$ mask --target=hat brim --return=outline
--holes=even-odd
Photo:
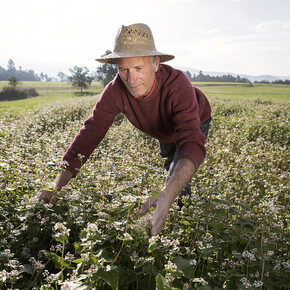
[[[97,61],[102,63],[117,64],[119,59],[124,58],[133,57],[152,56],[159,56],[160,58],[160,62],[166,62],[171,60],[175,58],[175,56],[167,54],[162,53],[157,51],[137,51],[139,52],[117,53],[113,52],[101,58],[95,59]]]

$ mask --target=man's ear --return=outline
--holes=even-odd
[[[154,67],[154,71],[157,72],[159,68],[160,62],[160,57],[158,56],[155,57]]]

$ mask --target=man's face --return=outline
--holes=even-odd
[[[155,58],[154,63],[151,56],[146,56],[144,57],[135,57],[121,58],[117,64],[118,68],[119,74],[124,84],[130,93],[135,97],[142,97],[148,95],[152,88],[154,84],[155,78],[155,74],[159,68],[160,58],[158,57]]]

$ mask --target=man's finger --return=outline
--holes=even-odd
[[[169,212],[169,206],[166,201],[166,199],[159,199],[161,200],[157,200],[156,205],[156,210],[155,210],[151,220],[150,222],[152,226],[151,232],[151,236],[154,236],[159,234],[165,222]]]
[[[54,196],[53,195],[50,199],[49,203],[50,201],[50,205],[51,204],[55,205],[57,202],[58,200],[59,199]]]
[[[40,190],[37,195],[38,199],[41,200],[42,200],[47,203],[50,201],[51,196],[49,191],[45,190]]]
[[[145,202],[142,207],[139,211],[139,214],[142,215],[147,214],[145,213],[149,212],[150,208],[153,206],[155,206],[157,198],[153,197],[149,197]]]
[[[41,202],[41,200],[45,202],[45,203],[56,204],[58,200],[52,193],[52,191],[46,190],[40,190],[37,195],[38,198]]]
[[[157,208],[154,213],[152,218],[150,222],[152,226],[151,232],[151,236],[154,236],[159,234],[164,224],[167,217],[167,213],[165,213],[161,211],[157,210],[159,209]]]

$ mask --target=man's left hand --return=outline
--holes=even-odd
[[[164,224],[168,214],[170,208],[175,199],[180,193],[184,187],[189,181],[193,175],[196,169],[194,164],[191,160],[187,159],[180,159],[177,163],[172,175],[168,182],[162,190],[157,198],[153,197],[148,198],[139,212],[140,216],[148,212],[153,205],[156,209],[151,220],[152,227],[151,232],[152,236],[160,234],[161,229]]]
[[[161,191],[158,197],[149,197],[144,204],[139,212],[140,215],[143,215],[149,212],[150,208],[153,206],[156,208],[153,214],[153,216],[150,222],[152,226],[151,232],[151,236],[154,236],[159,234],[161,230],[161,229],[165,222],[169,212],[172,202],[169,196],[169,195],[165,193],[167,192]]]

